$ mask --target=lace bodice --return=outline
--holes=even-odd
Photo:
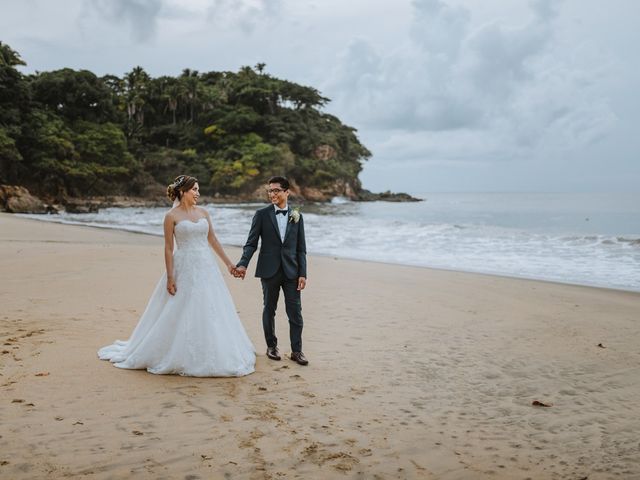
[[[182,220],[175,225],[174,232],[178,251],[195,250],[205,249],[209,248],[207,239],[209,227],[208,222],[206,218],[201,218],[195,222],[188,220]]]

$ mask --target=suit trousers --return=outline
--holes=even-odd
[[[278,342],[275,332],[275,315],[280,292],[280,288],[284,292],[285,306],[290,328],[290,338],[291,348],[293,352],[302,352],[302,335],[303,323],[301,303],[301,292],[297,290],[298,278],[290,279],[285,276],[281,266],[275,275],[271,277],[261,279],[263,294],[263,312],[262,317],[263,327],[266,343],[268,347],[276,347]]]

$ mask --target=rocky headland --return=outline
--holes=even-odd
[[[64,211],[68,213],[89,213],[98,211],[105,208],[117,208],[138,207],[142,208],[167,207],[172,204],[163,194],[163,188],[149,189],[149,193],[144,196],[125,196],[121,195],[105,196],[65,197],[60,198],[46,197],[41,198],[30,193],[28,189],[22,186],[8,185],[0,185],[0,211],[11,213],[48,214]],[[371,192],[365,189],[356,190],[347,183],[337,182],[330,188],[323,189],[317,188],[301,187],[293,182],[291,186],[291,197],[293,201],[301,203],[320,202],[328,202],[337,197],[342,197],[354,201],[418,202],[424,200],[405,193],[393,193],[389,191],[378,193]],[[265,191],[262,187],[251,192],[233,195],[201,196],[201,203],[234,203],[263,202],[267,200]]]

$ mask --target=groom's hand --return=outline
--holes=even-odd
[[[297,290],[300,291],[304,289],[306,285],[306,278],[304,277],[299,277],[298,279],[298,283]]]
[[[246,267],[242,266],[237,266],[236,269],[237,274],[236,278],[241,278],[243,281],[246,274]]]

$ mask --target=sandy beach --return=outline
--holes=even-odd
[[[640,297],[637,293],[313,256],[309,258],[309,283],[303,295],[304,350],[311,364],[304,368],[285,358],[279,363],[267,360],[262,332],[260,282],[251,276],[241,282],[229,276],[227,282],[244,325],[258,352],[256,372],[244,378],[189,378],[118,369],[96,357],[97,348],[129,336],[164,268],[162,238],[117,231],[46,223],[0,213],[0,341],[0,479],[71,478],[238,479],[350,478],[369,479],[640,479]],[[283,353],[288,353],[288,327],[282,303],[278,309],[277,328]],[[228,247],[231,258],[239,258],[239,249]]]

